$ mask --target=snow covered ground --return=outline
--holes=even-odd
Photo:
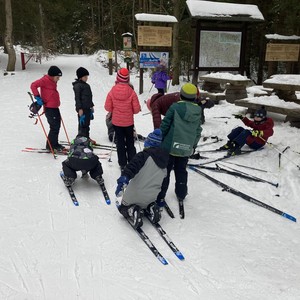
[[[101,192],[93,180],[77,179],[74,189],[80,204],[79,208],[74,206],[59,176],[64,157],[60,156],[55,160],[49,154],[35,154],[20,152],[25,147],[45,147],[45,137],[39,124],[33,126],[33,120],[28,118],[30,99],[27,93],[31,82],[41,77],[51,65],[58,65],[64,73],[58,84],[62,102],[61,111],[70,139],[76,136],[77,124],[72,86],[76,69],[81,66],[90,70],[89,82],[93,91],[95,106],[95,119],[91,126],[91,137],[104,144],[109,144],[106,131],[104,103],[107,93],[114,83],[115,75],[110,76],[97,60],[97,56],[62,55],[40,64],[30,61],[25,72],[21,70],[19,61],[14,75],[0,76],[1,106],[1,139],[0,156],[1,160],[0,245],[0,299],[24,300],[90,299],[117,300],[171,299],[176,300],[189,299],[223,300],[244,299],[255,300],[300,299],[300,230],[298,224],[222,190],[212,182],[189,170],[189,194],[185,201],[186,219],[179,219],[175,197],[173,176],[166,199],[177,217],[172,220],[164,211],[161,224],[185,256],[185,261],[179,261],[151,226],[145,222],[143,228],[169,263],[166,267],[158,261],[121,216],[114,205],[116,181],[120,174],[115,152],[111,163],[102,159],[105,182],[113,204],[106,205]],[[279,184],[278,189],[266,183],[257,183],[223,174],[218,174],[206,171],[210,175],[269,205],[299,218],[300,172],[296,165],[300,165],[300,153],[299,130],[283,123],[283,116],[272,114],[275,124],[275,134],[270,140],[281,152],[286,146],[290,146],[282,158],[280,170],[278,164],[278,152],[267,145],[263,151],[229,159],[227,161],[267,170],[267,173],[222,163]],[[203,126],[202,137],[209,137],[200,149],[210,149],[223,143],[204,146],[214,136],[225,139],[230,130],[242,122],[232,117],[232,113],[245,113],[243,108],[223,101],[218,105],[206,111],[206,122]],[[142,100],[149,98],[151,84],[149,76],[145,74],[145,93],[139,96],[143,111],[135,117],[136,130],[146,136],[152,129],[151,115],[141,115],[148,111]],[[0,70],[6,69],[6,55],[0,53]],[[132,73],[131,80],[138,92],[139,77]],[[66,140],[64,133],[61,129],[60,139]],[[174,86],[169,91],[178,91],[180,87]],[[206,156],[216,157],[217,155],[202,153]],[[44,124],[48,129],[46,120],[43,115]],[[137,150],[143,145],[136,144]]]

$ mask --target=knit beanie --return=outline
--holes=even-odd
[[[82,67],[79,67],[76,72],[77,78],[79,79],[85,76],[89,75],[89,74],[88,70]]]
[[[182,100],[194,101],[196,99],[197,95],[197,90],[196,86],[190,83],[187,83],[183,85],[180,91],[180,95]]]
[[[116,80],[118,82],[128,83],[129,81],[129,71],[125,68],[121,68],[121,69],[117,71],[117,75]]]
[[[144,147],[146,148],[153,147],[160,147],[160,145],[162,141],[162,133],[160,129],[155,129],[153,132],[148,135],[144,143]]]
[[[267,114],[267,113],[264,106],[261,107],[261,108],[256,111],[255,110],[254,117],[259,117],[263,119],[265,119]]]
[[[48,71],[48,75],[51,76],[62,76],[62,71],[56,66],[51,66]]]

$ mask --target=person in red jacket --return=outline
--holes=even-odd
[[[257,150],[264,146],[269,138],[273,135],[273,131],[274,123],[272,119],[267,117],[267,113],[264,106],[263,106],[254,113],[254,121],[248,119],[248,118],[241,115],[235,115],[234,114],[235,118],[241,119],[244,124],[249,127],[253,129],[252,131],[248,129],[241,127],[237,127],[232,130],[228,136],[228,142],[223,146],[218,149],[221,150],[228,150],[228,155],[236,155],[241,153],[241,148],[246,144],[252,149]]]
[[[31,84],[31,90],[39,106],[44,106],[44,110],[47,120],[49,124],[50,130],[48,134],[48,139],[46,143],[46,148],[50,149],[48,142],[49,141],[53,149],[60,151],[64,150],[64,147],[58,143],[58,137],[60,129],[61,123],[61,117],[59,108],[60,104],[60,96],[57,90],[57,83],[62,75],[62,71],[56,66],[51,66],[48,71],[48,74],[39,79],[35,81]]]
[[[117,147],[118,163],[122,171],[127,163],[135,156],[136,152],[134,144],[134,119],[133,115],[138,113],[141,109],[137,94],[135,92],[129,84],[129,71],[125,68],[118,70],[115,84],[107,95],[104,107],[108,112],[112,113],[112,123],[115,131],[115,135],[117,142]]]

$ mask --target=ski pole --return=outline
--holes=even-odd
[[[40,123],[42,127],[42,129],[44,133],[47,140],[47,142],[51,151],[52,154],[55,160],[57,157],[54,152],[53,148],[47,134],[44,126],[39,114],[37,113],[38,118]],[[33,96],[29,91],[28,93],[30,97],[32,102],[34,103]]]
[[[113,145],[115,137],[115,131],[114,131],[112,139],[111,147],[108,161],[111,162],[112,162],[111,157],[112,157]]]
[[[261,139],[274,149],[289,161],[298,167],[299,171],[300,170],[300,166],[298,165],[284,154],[284,153],[277,148],[271,143],[266,141],[264,138],[260,137],[260,139]]]
[[[246,176],[248,176],[255,181],[267,183],[278,188],[279,184],[280,183],[274,183],[270,181],[268,181],[264,179],[249,174],[233,168],[231,167],[225,166],[228,168],[234,171],[245,175]],[[216,165],[218,166],[217,163]]]
[[[147,95],[145,100],[144,98],[143,104],[141,110],[142,111],[144,107],[144,106],[147,102],[147,98],[148,98],[154,85],[154,82],[149,90],[148,94]]]
[[[140,151],[142,151],[141,147],[140,142],[137,131],[136,132],[136,127],[134,127],[134,131],[136,136],[136,141],[137,139]]]
[[[278,155],[279,157],[279,170],[281,167],[281,155],[283,154],[279,153]],[[291,147],[289,146],[288,146],[281,152],[283,153],[289,148]]]
[[[61,123],[63,126],[64,131],[69,145],[70,147],[70,142],[66,129],[62,116],[61,117]]]

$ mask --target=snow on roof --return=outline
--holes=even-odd
[[[173,23],[177,23],[178,22],[176,18],[176,17],[169,15],[151,14],[141,13],[137,14],[135,14],[135,17],[137,21],[157,22]]]
[[[133,36],[133,34],[129,32],[125,32],[127,33],[123,33],[122,36]]]
[[[238,4],[219,2],[207,1],[191,0],[187,0],[186,3],[191,16],[194,17],[198,17],[202,19],[226,19],[230,20],[251,21],[263,21],[264,17],[256,5],[252,5]]]
[[[300,40],[300,36],[293,35],[291,36],[287,36],[276,34],[267,34],[264,36],[268,39],[286,40]]]

